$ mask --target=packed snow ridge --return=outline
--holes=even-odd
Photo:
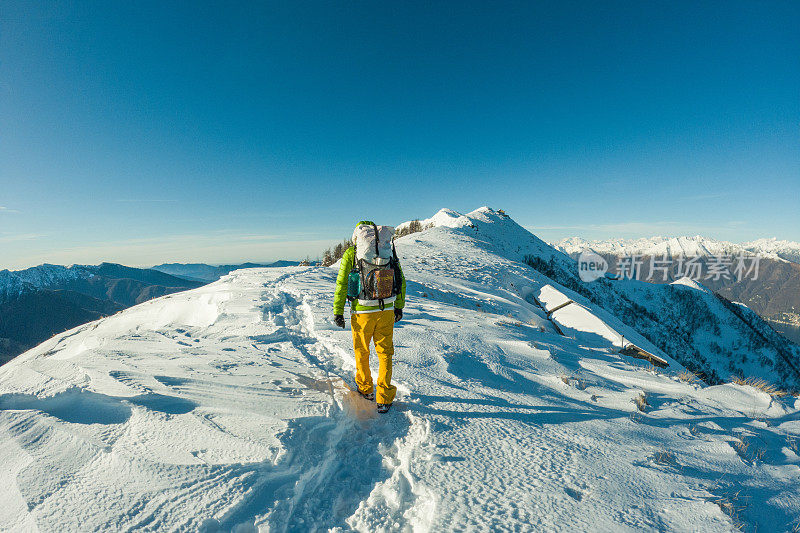
[[[554,247],[570,255],[579,254],[584,251],[593,251],[597,253],[624,256],[636,255],[653,256],[691,256],[752,255],[757,254],[765,258],[800,263],[800,243],[773,238],[756,240],[739,244],[697,236],[666,237],[658,236],[649,238],[629,239],[588,240],[578,237],[569,237],[553,243]]]
[[[791,530],[800,518],[800,402],[793,396],[778,397],[744,384],[705,385],[646,335],[669,347],[653,330],[641,333],[600,305],[655,314],[638,303],[650,299],[664,305],[669,291],[716,314],[718,334],[701,328],[701,335],[681,340],[683,348],[703,346],[702,342],[746,342],[737,324],[745,319],[697,288],[675,283],[640,295],[636,284],[600,285],[583,295],[543,273],[564,279],[571,260],[496,211],[484,208],[465,215],[445,210],[432,217],[435,227],[398,239],[397,248],[408,282],[406,314],[396,326],[394,380],[400,391],[393,410],[383,416],[352,391],[353,361],[350,332],[335,328],[331,317],[336,268],[293,267],[238,270],[204,287],[155,299],[55,337],[0,368],[0,531],[443,531],[447,530],[624,531],[682,531]],[[619,352],[630,343],[665,362],[666,369]],[[775,366],[772,344],[751,348]],[[756,360],[750,366],[774,377],[776,370]],[[654,317],[640,322],[642,328],[657,328]]]

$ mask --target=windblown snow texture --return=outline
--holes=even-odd
[[[485,208],[463,216],[446,210],[433,217],[437,227],[399,239],[397,247],[409,285],[404,321],[397,324],[394,376],[399,398],[386,416],[350,389],[354,369],[350,333],[333,327],[331,305],[336,269],[298,267],[239,270],[207,286],[153,300],[57,336],[0,368],[0,531],[350,531],[534,530],[539,531],[685,531],[790,530],[800,517],[800,402],[794,397],[775,398],[746,385],[689,383],[676,377],[685,368],[666,350],[596,302],[622,306],[649,298],[662,303],[663,294],[608,287],[584,295],[522,262],[525,256],[537,256],[555,275],[564,276],[570,260],[504,217]],[[669,361],[663,371],[619,353],[622,338]],[[718,337],[739,338],[727,321],[737,315],[704,293],[698,298],[722,319]],[[694,301],[698,288],[665,286],[689,294]],[[564,299],[575,302],[553,312]]]

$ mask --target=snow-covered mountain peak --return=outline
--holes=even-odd
[[[423,227],[445,227],[456,228],[470,225],[471,223],[470,219],[466,216],[454,210],[447,208],[442,208],[431,217],[419,221]],[[408,221],[398,225],[397,229],[403,228],[409,225],[412,221]],[[472,213],[477,213],[477,209],[476,211]]]
[[[21,294],[26,291],[34,290],[51,286],[70,280],[86,278],[90,275],[84,267],[76,266],[67,267],[59,265],[44,264],[19,271],[0,270],[0,302],[7,298]]]
[[[782,240],[772,237],[743,243],[741,247],[754,252],[764,254],[773,254],[785,260],[796,263],[800,263],[800,243],[786,240]]]
[[[519,261],[526,255],[535,255],[547,260],[554,256],[559,256],[559,260],[564,259],[562,254],[521,226],[505,213],[484,206],[466,214],[462,214],[451,209],[442,209],[433,216],[420,221],[422,228],[449,228],[469,237],[470,245],[482,247],[493,253],[499,253],[508,258]],[[401,229],[411,222],[405,222],[397,227]],[[417,233],[411,239],[419,238]]]
[[[466,214],[462,214],[454,210],[447,208],[443,208],[431,217],[419,221],[423,227],[429,226],[434,227],[445,227],[456,228],[473,225],[475,221],[480,221],[485,223],[498,222],[502,221],[502,216],[497,212],[488,207],[484,206]],[[410,224],[410,220],[397,226],[397,228],[402,228]]]

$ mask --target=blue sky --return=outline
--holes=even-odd
[[[503,209],[546,240],[575,235],[594,238],[697,234],[739,242],[767,236],[800,241],[800,4],[793,2],[557,2],[263,2],[256,6],[195,2],[5,2],[0,5],[0,268],[20,268],[43,262],[90,263],[106,260],[141,266],[166,261],[223,262],[316,256],[324,247],[349,235],[354,222],[367,217],[388,224],[429,216],[443,206],[465,212],[484,205]]]

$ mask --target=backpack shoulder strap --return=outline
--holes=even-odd
[[[397,295],[401,292],[402,286],[402,274],[400,269],[400,265],[395,246],[394,242],[392,242],[392,249],[393,257],[391,261],[394,273],[393,288],[393,294]]]
[[[374,228],[375,234],[375,245],[376,257],[379,257],[380,252],[379,251],[378,234],[378,230],[377,225],[373,223],[372,226]]]

